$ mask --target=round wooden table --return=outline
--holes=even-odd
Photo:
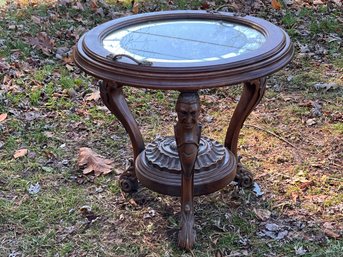
[[[282,29],[264,20],[249,16],[240,16],[230,13],[198,11],[168,11],[129,16],[104,23],[87,32],[79,41],[74,56],[76,64],[86,72],[102,80],[100,87],[101,97],[104,103],[123,125],[131,139],[134,157],[131,167],[120,176],[122,191],[129,192],[137,190],[138,180],[145,186],[156,192],[181,197],[181,220],[178,241],[181,248],[191,249],[195,241],[193,196],[212,193],[224,187],[235,178],[243,185],[250,185],[252,178],[245,176],[237,159],[237,146],[240,129],[250,113],[260,101],[265,91],[266,76],[275,72],[285,66],[292,58],[294,51],[289,37]],[[180,92],[176,105],[178,120],[174,127],[174,136],[166,136],[158,138],[145,146],[140,130],[128,106],[122,91],[123,86],[164,90],[176,90]],[[244,82],[242,94],[228,126],[224,144],[201,135],[201,126],[199,122],[200,104],[198,90],[232,85]]]

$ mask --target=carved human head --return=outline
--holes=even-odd
[[[178,122],[182,124],[183,125],[185,129],[192,129],[195,125],[196,124],[199,117],[200,111],[200,101],[199,96],[197,93],[193,92],[182,92],[179,96],[176,105],[176,109],[178,117]]]

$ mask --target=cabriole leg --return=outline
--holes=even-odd
[[[102,99],[104,103],[107,107],[118,119],[122,124],[126,130],[129,135],[132,144],[134,155],[134,161],[131,160],[129,168],[120,176],[120,183],[121,187],[124,192],[132,192],[136,191],[138,187],[138,183],[135,172],[134,162],[137,157],[144,149],[144,142],[141,133],[135,120],[131,112],[130,111],[122,91],[122,85],[115,82],[109,81],[105,81],[100,84],[100,94]]]
[[[254,108],[256,107],[261,100],[264,94],[266,85],[266,78],[265,77],[258,79],[244,83],[243,91],[240,99],[234,112],[227,131],[225,141],[225,147],[233,153],[234,153],[237,159],[237,151],[238,139],[240,131],[245,121]],[[249,187],[253,185],[253,180],[251,172],[244,168],[239,161],[238,157],[238,162],[236,180],[240,186]]]

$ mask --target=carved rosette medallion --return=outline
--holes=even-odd
[[[162,171],[165,171],[173,173],[181,173],[181,165],[177,151],[176,142],[174,137],[168,136],[170,137],[160,137],[151,143],[146,146],[145,155],[146,160],[149,164]],[[206,137],[202,137],[200,141],[197,159],[195,165],[195,173],[199,173],[199,172],[213,169],[219,166],[224,162],[225,156],[225,148],[221,144],[214,140]]]

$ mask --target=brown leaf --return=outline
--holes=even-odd
[[[269,219],[271,215],[271,212],[269,210],[265,209],[254,209],[254,213],[256,214],[257,218],[261,220],[261,221],[265,221]]]
[[[282,4],[279,2],[282,0],[271,0],[271,4],[274,9],[279,10],[282,8]]]
[[[308,182],[304,182],[299,185],[300,189],[304,191],[305,191],[310,187],[314,185],[314,182],[312,181],[306,181]]]
[[[8,117],[7,113],[2,113],[4,114],[0,114],[0,122],[4,121],[5,119],[6,121],[7,115]]]
[[[68,71],[73,71],[74,69],[74,67],[68,64],[66,64],[65,67],[66,67]]]
[[[138,2],[134,2],[133,6],[132,7],[132,12],[133,14],[137,14],[139,11],[139,3]]]
[[[131,198],[129,201],[129,203],[133,206],[138,206],[138,205],[135,200]]]
[[[70,56],[68,57],[63,57],[63,62],[66,64],[72,64],[74,62],[72,57]]]
[[[292,192],[291,194],[292,200],[294,204],[299,203],[297,202],[301,199],[299,199],[299,194],[295,192]]]
[[[46,55],[50,55],[55,44],[55,41],[49,38],[46,32],[41,32],[39,33],[38,33],[37,37],[33,37],[28,39],[28,43],[33,46],[34,46],[38,49],[42,50]]]
[[[95,11],[96,11],[98,7],[97,0],[91,0],[90,3],[90,8]]]
[[[95,92],[88,94],[86,96],[85,100],[88,101],[92,101],[92,100],[96,101],[100,99],[100,93],[99,91],[95,91]]]
[[[324,229],[323,232],[329,237],[336,239],[340,238],[340,235],[329,229]]]
[[[205,10],[209,9],[210,7],[209,3],[207,1],[203,1],[200,7],[200,9]]]
[[[15,159],[22,157],[26,155],[27,155],[28,151],[28,149],[24,148],[22,149],[20,149],[15,152],[13,156]]]
[[[84,171],[83,169],[83,174],[87,174],[92,172],[93,170],[95,174],[95,176],[98,176],[102,174],[107,174],[111,172],[114,167],[113,165],[113,161],[108,159],[106,159],[93,151],[89,148],[85,147],[83,147],[79,149],[78,165],[81,167],[81,166],[85,166]]]
[[[40,24],[41,23],[41,19],[39,17],[35,16],[31,16],[31,20],[36,24]]]

